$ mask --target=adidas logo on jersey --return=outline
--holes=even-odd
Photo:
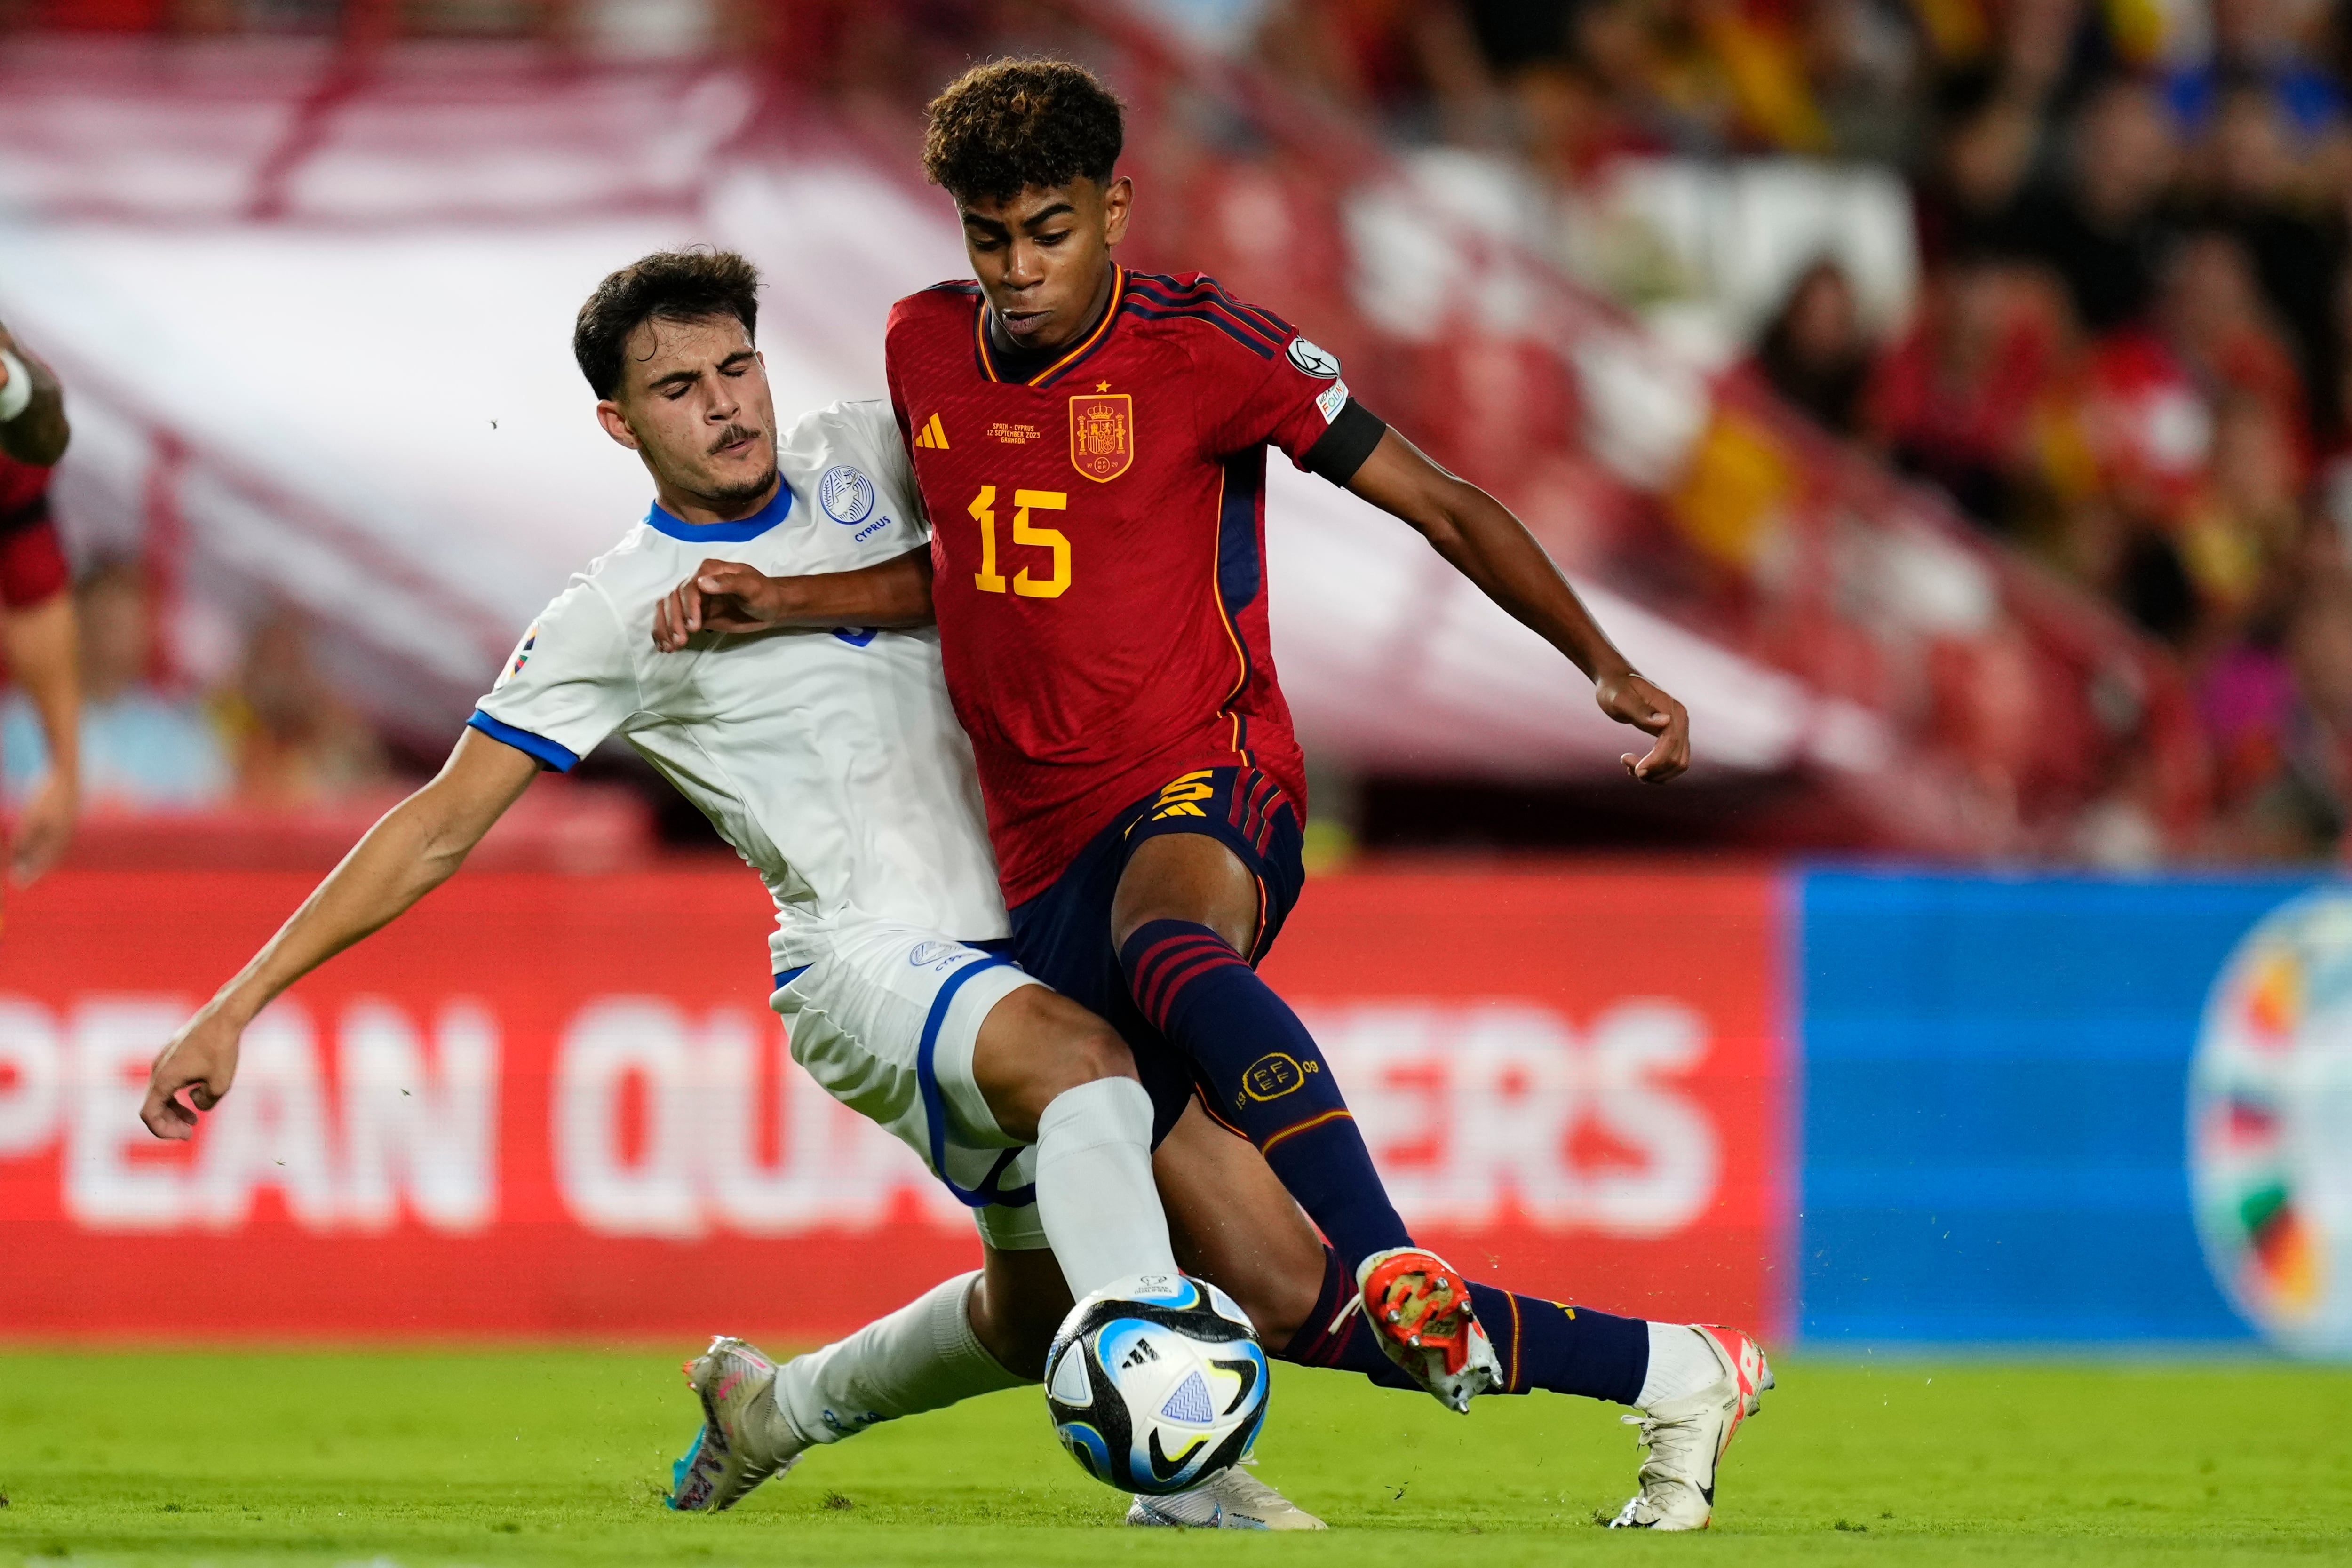
[[[938,413],[933,413],[918,431],[912,443],[917,448],[944,450],[950,448]]]

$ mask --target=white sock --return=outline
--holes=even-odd
[[[1034,1184],[1039,1218],[1075,1299],[1124,1278],[1140,1273],[1178,1273],[1151,1167],[1152,1102],[1139,1083],[1128,1078],[1104,1078],[1065,1091],[1049,1103],[1039,1118]]]
[[[836,1442],[875,1423],[950,1405],[963,1399],[1032,1382],[1007,1372],[982,1345],[971,1327],[968,1303],[981,1275],[975,1271],[945,1281],[914,1301],[838,1342],[791,1361],[779,1369],[775,1388],[776,1404],[798,1441],[791,1447]]]
[[[1647,1372],[1635,1406],[1643,1409],[1697,1393],[1724,1377],[1723,1364],[1699,1332],[1689,1325],[1652,1321],[1648,1325],[1650,1352]]]

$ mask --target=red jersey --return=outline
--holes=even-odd
[[[52,472],[50,468],[19,462],[0,452],[0,526],[41,503],[46,496]]]
[[[66,587],[69,571],[48,511],[47,492],[51,469],[20,463],[0,453],[0,605],[15,609],[41,602]]]
[[[1265,448],[1275,444],[1302,465],[1349,403],[1337,362],[1268,312],[1236,302],[1208,278],[1118,271],[1104,318],[1075,347],[1017,371],[992,350],[982,293],[972,281],[945,283],[898,301],[888,321],[886,360],[892,400],[933,529],[934,596],[950,695],[973,745],[1005,898],[1015,905],[1042,891],[1118,812],[1194,768],[1248,763],[1275,778],[1304,818],[1303,763],[1270,655],[1264,564]]]

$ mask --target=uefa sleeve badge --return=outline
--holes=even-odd
[[[1292,365],[1303,374],[1320,379],[1336,379],[1340,374],[1340,363],[1336,356],[1303,337],[1294,337],[1287,345],[1286,354]]]

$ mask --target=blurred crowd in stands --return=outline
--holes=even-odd
[[[319,673],[310,653],[310,627],[300,612],[280,607],[257,623],[229,679],[207,689],[161,674],[156,655],[158,611],[144,564],[113,558],[85,569],[72,591],[79,637],[81,698],[80,794],[100,812],[194,811],[237,807],[276,812],[305,809],[377,793],[390,779],[384,751],[373,731]],[[0,713],[0,779],[10,800],[26,796],[49,772],[48,746],[32,703],[19,694]]]
[[[1892,166],[1909,186],[1922,272],[1907,319],[1874,324],[1845,267],[1827,258],[1802,270],[1758,336],[1746,367],[1828,429],[1944,488],[1975,524],[2104,595],[2180,654],[2217,749],[2218,855],[2257,858],[2322,854],[2339,838],[2352,791],[2352,296],[2345,238],[2352,205],[2352,5],[2332,0],[1153,0],[1178,26],[1265,62],[1331,100],[1379,117],[1398,141],[1477,148],[1508,157],[1572,196],[1627,158],[1803,156]]]
[[[1285,83],[1382,128],[1399,147],[1473,153],[1558,196],[1561,213],[1638,160],[1790,161],[1899,175],[1918,258],[1900,310],[1884,310],[1832,247],[1795,276],[1733,374],[1766,383],[1829,433],[1943,489],[1977,528],[2101,595],[2180,656],[2216,752],[2215,858],[2298,858],[2330,853],[2352,814],[2352,0],[1129,0],[1203,49],[1260,63]],[[215,692],[165,696],[145,683],[149,617],[136,566],[98,568],[80,587],[90,708],[83,768],[92,788],[165,802],[298,801],[380,780],[383,754],[307,668],[296,617],[262,624],[236,676]],[[909,108],[903,78],[935,81],[978,40],[1048,47],[1066,25],[1018,1],[912,0],[880,8],[824,68],[889,82],[893,114]],[[364,5],[128,0],[47,0],[39,16],[122,14],[125,26],[205,31],[231,12],[297,26]],[[476,21],[445,30],[544,32],[557,0],[440,0],[403,13]],[[761,22],[793,6],[650,0],[641,6],[703,16],[679,37],[784,37]],[[4,757],[12,797],[38,774],[37,727],[22,703],[8,715]],[[866,15],[852,0],[810,0],[810,13]],[[1600,278],[1630,303],[1638,279]]]
[[[14,817],[11,857],[17,879],[34,879],[64,851],[83,810],[118,817],[244,807],[274,814],[331,805],[379,791],[390,775],[376,736],[319,673],[310,657],[309,622],[296,611],[282,608],[257,618],[231,677],[207,691],[173,679],[158,649],[165,618],[144,562],[123,557],[87,562],[74,577],[50,503],[51,471],[71,445],[65,389],[39,356],[0,326],[0,643],[13,687],[0,705],[0,794]]]

